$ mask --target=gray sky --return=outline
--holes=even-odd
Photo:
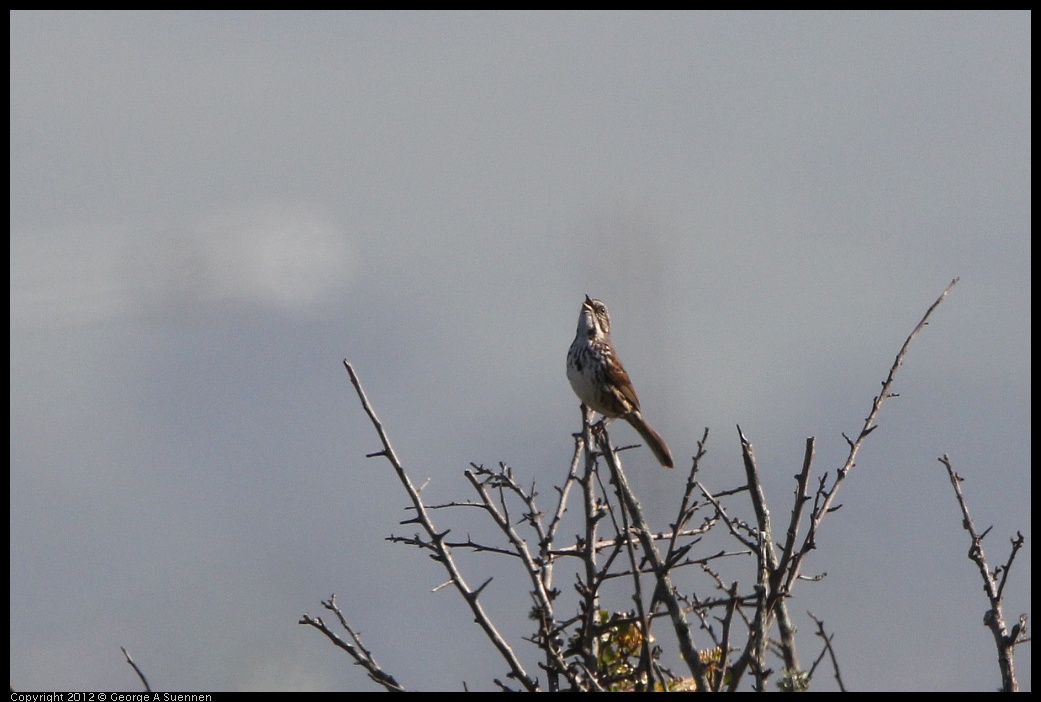
[[[361,670],[298,619],[333,593],[385,668],[413,689],[485,689],[506,671],[457,597],[426,555],[383,539],[403,528],[405,497],[385,462],[364,457],[379,446],[340,364],[352,360],[400,455],[431,502],[470,497],[463,469],[504,460],[548,495],[566,472],[580,415],[563,367],[584,293],[610,305],[615,340],[650,419],[685,466],[704,427],[711,429],[702,477],[719,491],[741,482],[736,424],[753,440],[775,515],[787,511],[807,436],[817,437],[816,473],[837,468],[905,337],[954,276],[962,280],[913,345],[888,402],[805,569],[828,577],[799,587],[794,602],[806,663],[820,650],[806,609],[826,620],[851,689],[992,690],[1000,684],[981,585],[940,455],[953,458],[978,526],[994,528],[984,545],[993,566],[1003,563],[1017,529],[1028,537],[1006,591],[1006,615],[1030,612],[1030,15],[1026,13],[534,13],[11,13],[11,684],[17,689],[140,689],[118,647],[126,646],[158,690],[373,689]],[[534,671],[520,572],[499,557],[461,557],[472,582],[494,574],[487,602]],[[686,471],[662,472],[646,450],[628,455],[633,484],[663,528],[674,513]],[[439,512],[439,526],[480,529],[469,516]],[[1023,689],[1031,689],[1029,647],[1016,658]],[[638,438],[618,425],[617,443]]]

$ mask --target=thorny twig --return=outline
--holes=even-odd
[[[815,441],[811,436],[807,441],[802,471],[797,475],[796,499],[781,554],[776,553],[769,512],[762,494],[752,445],[739,429],[744,463],[757,524],[755,529],[726,515],[720,503],[702,487],[702,492],[713,504],[733,535],[743,544],[753,549],[759,556],[757,591],[761,599],[745,651],[735,664],[730,688],[734,690],[746,666],[750,666],[757,680],[757,687],[762,690],[766,637],[775,616],[781,631],[782,654],[785,660],[786,673],[793,681],[800,675],[795,651],[794,626],[784,603],[799,577],[804,559],[816,546],[817,530],[827,514],[838,509],[841,505],[832,506],[839,488],[855,464],[856,458],[866,438],[877,426],[876,421],[885,400],[896,395],[892,390],[897,370],[903,363],[911,342],[927,324],[930,316],[958,281],[956,277],[931,306],[903,343],[882,385],[881,392],[873,399],[871,409],[856,440],[846,439],[849,446],[848,456],[829,488],[826,475],[820,478],[810,514],[808,531],[799,544],[798,531],[804,509],[809,500],[808,486]]]
[[[396,681],[394,677],[381,669],[371,652],[361,643],[360,636],[347,622],[345,617],[336,602],[336,597],[334,593],[329,600],[322,601],[322,606],[336,615],[341,625],[351,638],[351,642],[345,641],[327,626],[321,617],[312,617],[305,613],[299,623],[305,625],[311,626],[319,630],[337,646],[345,651],[354,659],[356,664],[364,668],[369,678],[384,687],[387,691],[398,692],[404,692],[408,691]]]
[[[152,692],[149,684],[143,673],[137,665],[132,659],[126,648],[121,646],[121,649],[125,657],[128,664],[131,665],[143,684],[146,692]]]
[[[519,659],[493,623],[479,600],[480,593],[489,581],[475,589],[468,584],[455,562],[450,549],[445,542],[448,530],[438,532],[418,491],[411,481],[391,445],[390,440],[367,398],[354,370],[348,361],[344,360],[344,365],[365,411],[380,437],[384,449],[368,455],[368,457],[384,456],[390,462],[412,503],[416,516],[405,523],[418,523],[426,533],[430,541],[428,547],[435,552],[435,560],[440,563],[449,575],[450,581],[469,606],[477,622],[510,667],[510,677],[519,682],[526,690],[534,692],[538,689],[538,681],[528,675]]]
[[[611,470],[612,475],[622,496],[625,508],[632,517],[634,527],[643,547],[644,556],[650,563],[658,582],[656,594],[664,604],[671,618],[682,656],[696,682],[698,689],[705,690],[709,689],[705,665],[701,660],[694,645],[689,625],[677,598],[668,570],[658,553],[638,503],[619,465],[615,451],[611,447],[606,431],[600,435],[599,447]]]
[[[845,692],[847,691],[843,682],[836,655],[832,645],[834,634],[830,636],[825,631],[823,621],[815,616],[812,612],[807,612],[817,625],[817,630],[816,635],[820,637],[824,642],[824,646],[820,654],[811,667],[808,676],[811,680],[818,665],[825,655],[829,656],[840,691]]]
[[[977,566],[983,580],[990,607],[985,613],[984,623],[992,633],[997,650],[1003,691],[1014,692],[1020,690],[1015,672],[1014,649],[1017,644],[1028,640],[1026,633],[1026,615],[1021,615],[1018,623],[1012,627],[1012,632],[1008,631],[1004,613],[1002,599],[1004,586],[1015,556],[1024,543],[1024,536],[1018,532],[1016,538],[1012,539],[1010,555],[1005,565],[992,571],[984,554],[983,541],[990,528],[979,534],[969,513],[968,506],[961,489],[962,477],[954,470],[948,455],[944,454],[939,460],[947,470],[963,516],[963,526],[970,536],[971,543],[968,556]],[[999,571],[1002,577],[998,581]]]

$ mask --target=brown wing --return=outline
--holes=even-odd
[[[611,382],[611,386],[620,397],[620,401],[629,406],[629,410],[639,410],[640,407],[638,398],[629,376],[617,356],[613,355],[614,363],[610,363],[607,367]]]

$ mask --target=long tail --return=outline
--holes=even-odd
[[[669,449],[661,437],[642,417],[643,416],[637,411],[625,416],[626,421],[639,433],[662,466],[670,469],[674,467],[673,459]]]

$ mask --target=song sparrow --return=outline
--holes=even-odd
[[[629,377],[611,343],[609,314],[604,303],[587,295],[580,314],[576,335],[567,355],[567,376],[575,393],[587,407],[609,418],[624,418],[643,438],[663,467],[673,468],[673,461],[670,451],[662,439],[643,418],[637,396]]]

